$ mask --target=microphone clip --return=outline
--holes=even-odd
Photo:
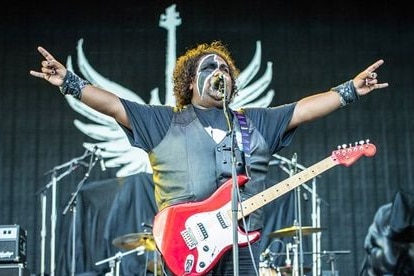
[[[93,152],[97,161],[99,161],[101,169],[101,171],[106,171],[106,168],[104,160],[102,154],[102,149],[97,146],[95,146],[93,150]]]

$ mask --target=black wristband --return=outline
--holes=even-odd
[[[336,91],[340,96],[340,106],[343,107],[351,103],[358,101],[359,97],[359,96],[356,91],[355,87],[352,80],[348,81],[335,87],[331,88],[332,91]]]
[[[81,91],[85,86],[91,84],[88,81],[81,78],[74,73],[68,70],[67,70],[66,74],[64,78],[62,86],[60,86],[60,90],[63,95],[70,95],[79,100],[81,99]]]

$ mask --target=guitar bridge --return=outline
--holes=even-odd
[[[190,229],[187,229],[180,232],[180,233],[184,240],[187,246],[190,250],[195,248],[196,247],[198,242],[197,241],[194,237],[194,236]]]

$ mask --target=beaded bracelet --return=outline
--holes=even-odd
[[[351,103],[355,102],[359,99],[359,95],[357,93],[354,85],[352,79],[348,81],[335,87],[331,88],[332,91],[336,91],[340,96],[340,107],[343,107]]]
[[[81,91],[85,86],[90,84],[90,82],[81,78],[74,73],[68,70],[64,78],[62,86],[60,86],[60,90],[63,95],[70,95],[79,100],[81,99]]]

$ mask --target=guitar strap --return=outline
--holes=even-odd
[[[249,128],[246,117],[243,111],[241,110],[236,111],[236,109],[234,112],[238,120],[240,127],[242,139],[242,143],[245,160],[246,175],[250,180],[250,156],[251,158],[250,151],[250,141]]]

